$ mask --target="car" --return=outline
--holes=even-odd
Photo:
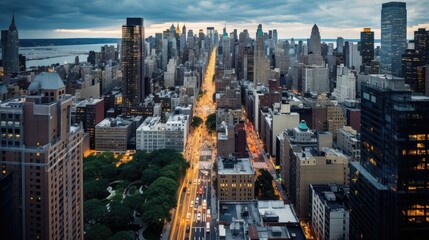
[[[199,197],[196,197],[196,204],[199,204]]]
[[[188,212],[186,218],[187,223],[190,219],[191,215],[192,214]]]
[[[188,223],[186,226],[186,233],[189,233],[190,231],[190,226]]]
[[[187,193],[188,195],[192,192],[191,191],[190,189],[187,189]]]
[[[194,182],[195,186],[197,184],[197,180],[195,178]]]
[[[198,212],[197,217],[197,221],[201,221],[201,214],[202,213]]]
[[[193,208],[194,204],[194,201],[191,201],[190,206],[190,208]]]

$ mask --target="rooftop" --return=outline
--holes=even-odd
[[[144,121],[137,129],[137,131],[150,131],[161,130],[160,128],[162,127],[162,130],[166,130],[165,129],[165,124],[161,123],[161,117],[160,117],[154,116],[156,117],[147,117]]]
[[[96,125],[96,128],[128,128],[132,123],[132,121],[118,117],[116,119],[106,118]]]
[[[65,86],[63,82],[58,73],[54,72],[43,72],[39,74],[38,74],[28,87],[28,91],[37,91],[41,89],[48,90],[57,90],[61,88],[65,88]]]
[[[281,223],[298,223],[299,221],[291,205],[287,204],[286,204],[281,200],[272,200],[268,201],[258,201],[258,210],[261,215],[265,215],[267,213],[273,214],[278,216],[278,222]]]
[[[101,98],[99,99],[95,99],[91,98],[89,99],[88,99],[81,101],[76,104],[77,107],[86,107],[88,105],[94,105],[104,100]]]
[[[233,175],[240,174],[255,174],[255,171],[251,163],[249,158],[238,158],[231,156],[230,156],[226,158],[218,158],[218,173],[221,174],[229,174]]]

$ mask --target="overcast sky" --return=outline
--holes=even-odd
[[[363,27],[371,27],[375,32],[375,37],[379,39],[381,4],[386,1],[374,0],[206,0],[202,1],[190,0],[59,0],[52,1],[40,0],[0,0],[0,28],[5,29],[9,26],[13,11],[15,11],[16,24],[19,31],[20,38],[60,38],[83,37],[121,37],[121,27],[125,22],[125,17],[141,17],[145,18],[146,37],[170,27],[172,23],[179,23],[180,29],[185,22],[187,29],[193,29],[196,34],[200,28],[206,29],[207,26],[214,26],[220,33],[225,24],[229,33],[235,28],[240,31],[247,28],[253,37],[260,22],[263,26],[263,30],[278,29],[279,38],[309,38],[311,31],[311,27],[315,22],[319,27],[322,38],[335,38],[339,36],[350,39],[355,39],[360,37],[359,33]],[[413,31],[420,27],[429,28],[429,7],[428,0],[408,0],[407,5],[408,31],[407,38],[413,38]]]

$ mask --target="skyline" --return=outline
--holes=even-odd
[[[193,29],[195,34],[200,27],[205,31],[207,26],[214,26],[220,34],[225,24],[228,32],[235,28],[240,32],[244,29],[248,29],[250,35],[254,36],[259,22],[263,25],[264,32],[270,29],[278,29],[279,38],[308,38],[311,32],[311,28],[315,22],[320,28],[321,38],[335,38],[340,36],[350,39],[357,39],[364,26],[374,29],[376,39],[380,39],[380,20],[381,4],[388,1],[366,1],[353,2],[332,0],[326,1],[320,0],[309,2],[301,2],[297,0],[260,2],[252,0],[242,4],[237,4],[233,1],[202,1],[192,5],[190,0],[174,1],[169,1],[161,6],[155,0],[147,0],[143,5],[131,0],[119,3],[112,1],[111,4],[105,1],[101,3],[95,1],[80,3],[64,0],[51,4],[47,2],[32,2],[25,0],[17,2],[10,0],[0,2],[0,29],[6,29],[9,25],[13,12],[15,13],[16,23],[20,33],[20,38],[60,38],[83,37],[112,37],[121,38],[121,26],[125,24],[125,17],[144,17],[145,35],[149,36],[167,29],[173,24],[186,25],[187,29]],[[429,28],[429,21],[424,15],[429,9],[427,5],[417,0],[406,1],[408,14],[407,29],[407,38],[413,38],[413,32],[420,28]]]

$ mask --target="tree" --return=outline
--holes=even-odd
[[[141,175],[141,170],[137,168],[130,162],[131,163],[123,164],[125,165],[121,167],[121,173],[120,175],[121,179],[127,180],[131,182],[140,179]]]
[[[125,198],[123,202],[123,204],[131,209],[141,213],[143,212],[142,205],[143,207],[144,199],[143,194],[137,193],[134,194]]]
[[[96,224],[92,226],[91,227],[85,234],[85,239],[98,240],[104,240],[108,238],[112,235],[112,231],[106,225],[102,224]]]
[[[207,119],[205,123],[207,128],[208,128],[210,134],[211,133],[212,133],[216,131],[216,113],[212,113],[207,116]]]
[[[161,169],[160,167],[155,165],[151,165],[151,166],[147,168],[147,169],[142,172],[141,177],[142,175],[141,179],[143,183],[143,184],[148,185],[152,184],[160,175],[160,171]]]
[[[160,177],[161,176],[166,177],[173,179],[177,182],[179,180],[180,176],[181,175],[179,171],[177,171],[179,168],[178,164],[170,164],[172,165],[168,165],[163,168],[162,168]]]
[[[120,232],[116,232],[112,237],[108,238],[108,240],[133,240],[133,236],[129,233],[125,231],[118,231]]]
[[[255,193],[257,197],[258,195],[258,199],[263,200],[278,200],[279,198],[275,193],[275,191],[273,187],[273,178],[269,172],[267,170],[263,169],[259,169],[259,174],[260,174],[255,182]]]
[[[84,221],[88,224],[93,224],[103,222],[103,220],[107,214],[107,212],[106,203],[98,199],[91,199],[84,202]]]
[[[106,190],[109,184],[107,180],[106,179],[103,179],[99,180],[92,180],[84,182],[84,199],[86,199],[86,200],[95,198],[98,199],[102,199],[106,198],[109,194],[110,193]]]
[[[203,119],[199,118],[201,117],[195,116],[194,115],[192,122],[192,126],[196,128],[197,127],[198,127],[203,123]]]
[[[129,227],[133,220],[133,211],[128,207],[122,204],[114,203],[113,205],[111,202],[110,207],[110,211],[107,215],[106,220],[107,225],[112,229],[115,230],[119,230],[124,228],[125,227]]]

